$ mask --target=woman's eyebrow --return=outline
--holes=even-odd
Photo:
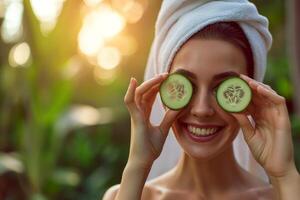
[[[195,80],[197,79],[197,76],[193,73],[187,70],[180,68],[174,71],[176,72],[173,73],[180,73],[187,76],[188,77]]]
[[[240,75],[236,72],[232,71],[227,71],[222,73],[221,73],[214,76],[212,80],[215,81],[224,79],[231,76],[238,76]],[[193,73],[187,70],[180,68],[174,71],[176,72],[173,73],[180,73],[187,76],[188,77],[192,79],[193,79],[197,80],[197,76]]]
[[[231,76],[238,76],[240,75],[236,72],[232,71],[227,71],[216,75],[213,77],[213,81],[220,80],[224,79]]]

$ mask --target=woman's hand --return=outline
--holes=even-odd
[[[293,154],[293,146],[291,134],[291,125],[289,120],[289,116],[286,105],[285,98],[279,95],[269,86],[248,77],[244,75],[240,75],[241,78],[248,82],[252,90],[253,94],[252,100],[245,113],[232,114],[234,115],[238,121],[243,131],[244,137],[254,157],[265,169],[269,176],[274,177],[283,177],[295,172],[296,169]],[[246,115],[251,115],[256,125],[252,125]]]
[[[167,110],[163,119],[159,126],[153,126],[150,121],[150,116],[153,104],[157,94],[159,90],[159,87],[162,82],[167,76],[166,72],[165,74],[156,75],[155,77],[149,80],[144,82],[139,86],[137,88],[137,82],[133,77],[131,80],[127,92],[125,96],[124,101],[128,109],[131,116],[131,141],[130,148],[129,157],[128,161],[138,164],[141,166],[147,167],[151,166],[154,161],[160,154],[170,128],[177,115],[180,112],[178,111]]]

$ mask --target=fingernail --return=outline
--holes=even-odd
[[[137,80],[133,77],[131,77],[130,82],[131,83],[135,83],[133,82]]]
[[[165,77],[168,75],[168,72],[165,72],[161,74],[164,78]]]
[[[249,80],[250,78],[243,74],[240,74],[240,78],[241,77],[245,79]]]

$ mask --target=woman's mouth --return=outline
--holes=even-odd
[[[220,130],[224,128],[221,126],[205,125],[207,126],[199,126],[191,124],[188,124],[184,123],[183,128],[184,126],[184,131],[188,136],[191,139],[196,142],[207,142],[212,140],[217,136],[218,136],[221,131]]]

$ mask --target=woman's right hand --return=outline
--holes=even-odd
[[[153,78],[142,83],[141,85],[137,87],[137,81],[133,78],[131,78],[130,83],[125,96],[124,101],[127,107],[131,117],[131,139],[130,146],[129,157],[128,161],[138,164],[145,167],[150,167],[154,161],[160,154],[169,131],[170,127],[180,111],[167,110],[161,122],[158,126],[153,126],[150,121],[150,116],[153,104],[157,94],[159,90],[159,87],[162,82],[169,75],[166,73],[157,75]]]

